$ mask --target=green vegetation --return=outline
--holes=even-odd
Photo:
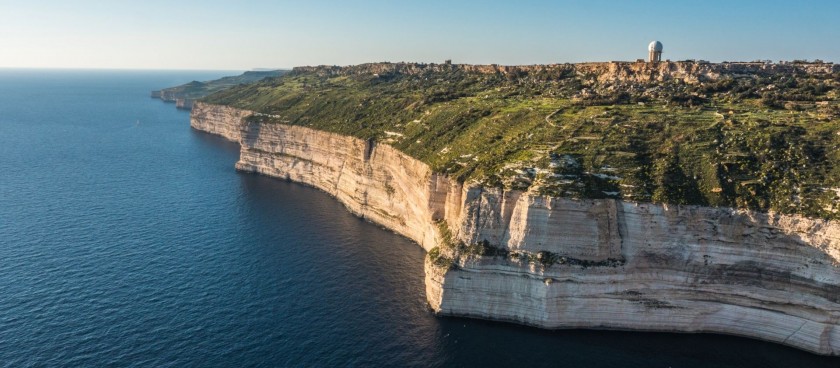
[[[434,247],[428,252],[427,256],[429,259],[436,267],[446,269],[450,269],[454,268],[454,261],[450,258],[442,254],[440,247]]]
[[[415,66],[403,70],[387,63],[376,72],[363,72],[362,67],[300,69],[281,77],[230,88],[205,98],[206,102],[248,109],[263,113],[251,118],[267,122],[301,125],[387,143],[461,181],[476,181],[485,185],[574,198],[617,198],[631,201],[733,207],[801,214],[817,218],[840,219],[840,142],[840,73],[806,73],[800,70],[786,73],[724,74],[688,83],[678,78],[664,81],[599,80],[597,73],[579,73],[572,64],[507,70],[503,72],[479,72],[456,66]]]
[[[194,81],[178,86],[167,88],[160,91],[161,95],[173,100],[177,98],[189,99],[194,100],[225,89],[238,85],[252,83],[267,78],[274,77],[278,77],[290,71],[287,70],[274,70],[270,71],[249,71],[237,76],[231,76],[204,82]]]
[[[461,241],[456,240],[456,238],[452,233],[445,221],[439,219],[436,223],[438,230],[438,234],[441,238],[440,245],[434,248],[429,252],[428,256],[433,263],[438,267],[443,268],[451,268],[456,267],[456,262],[462,258],[479,257],[496,257],[507,258],[510,252],[504,248],[492,246],[486,239],[476,243],[468,245]]]

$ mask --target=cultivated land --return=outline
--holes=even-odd
[[[207,97],[202,101],[256,111],[253,120],[311,127],[388,144],[462,182],[477,182],[485,186],[530,191],[555,197],[623,199],[627,201],[733,207],[834,219],[840,218],[840,106],[840,69],[831,64],[795,63],[782,64],[677,62],[673,63],[602,63],[512,67],[492,66],[378,63],[349,67],[298,67],[287,75],[232,87]]]

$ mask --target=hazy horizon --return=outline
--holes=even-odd
[[[244,6],[221,1],[183,1],[172,3],[155,0],[129,4],[89,0],[70,5],[56,0],[0,1],[0,68],[163,70],[204,70],[233,71],[313,65],[351,65],[379,61],[437,63],[451,58],[455,63],[515,65],[597,61],[630,61],[646,57],[646,44],[655,39],[665,43],[664,60],[699,59],[713,61],[793,60],[800,59],[840,62],[840,48],[834,46],[840,34],[833,17],[840,12],[840,3],[814,0],[805,5],[779,1],[706,2],[702,4],[648,1],[524,1],[515,3],[499,1],[463,1],[453,4],[438,0],[410,3],[370,0],[349,2],[313,1],[307,3],[252,1]]]

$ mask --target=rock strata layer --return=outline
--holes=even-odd
[[[195,100],[191,98],[187,98],[182,96],[181,94],[166,90],[151,91],[151,97],[160,99],[165,102],[171,103],[175,103],[177,108],[181,109],[190,110]]]
[[[822,354],[840,355],[840,225],[836,222],[723,208],[630,203],[611,199],[589,200],[543,197],[534,193],[485,188],[456,182],[388,145],[297,126],[263,123],[256,119],[246,119],[252,112],[222,106],[194,103],[191,121],[192,127],[238,142],[242,147],[237,169],[305,183],[328,192],[346,205],[350,211],[412,239],[428,251],[452,257],[455,263],[451,265],[426,257],[426,289],[428,302],[437,313],[517,322],[547,328],[591,328],[734,334],[775,342]],[[475,244],[484,244],[485,251],[473,252],[453,249],[475,249]]]

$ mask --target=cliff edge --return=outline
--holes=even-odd
[[[801,215],[695,205],[672,205],[634,202],[618,198],[574,198],[549,195],[533,186],[520,189],[492,186],[476,181],[461,181],[443,172],[379,139],[362,138],[277,121],[283,119],[266,112],[198,102],[192,108],[191,127],[237,141],[242,148],[236,169],[308,184],[332,194],[356,214],[395,231],[417,242],[428,252],[425,263],[427,300],[436,313],[510,321],[547,328],[594,328],[684,332],[712,332],[750,337],[784,344],[820,354],[840,355],[840,224],[835,220],[809,218]]]

